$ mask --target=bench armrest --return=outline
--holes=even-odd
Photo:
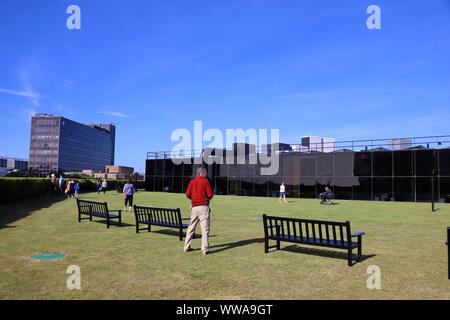
[[[356,233],[351,235],[351,237],[356,237],[361,236],[365,234],[365,232],[358,232]]]
[[[110,212],[117,212],[121,213],[123,211],[121,210],[107,210]]]

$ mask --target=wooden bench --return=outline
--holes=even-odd
[[[145,207],[134,205],[134,210],[136,222],[136,233],[142,230],[146,230],[151,233],[151,225],[156,226],[173,228],[178,229],[179,233],[179,238],[181,242],[183,239],[183,230],[188,228],[189,224],[183,223],[183,220],[190,220],[190,218],[182,218],[180,208],[174,209],[151,207]],[[148,226],[144,228],[140,228],[140,224],[144,224]]]
[[[99,202],[90,201],[77,199],[78,215],[78,221],[89,219],[91,222],[93,216],[102,218],[106,219],[107,223],[107,228],[110,228],[110,222],[114,219],[118,219],[119,226],[122,226],[122,222],[121,215],[122,210],[109,210],[106,202],[103,203]],[[90,218],[82,218],[82,215],[88,215]],[[110,212],[118,212],[118,214],[113,214]]]
[[[348,253],[348,265],[352,267],[353,255],[353,248],[358,250],[357,262],[362,260],[362,235],[366,234],[363,232],[352,234],[349,221],[343,222],[338,222],[314,220],[271,216],[264,214],[263,219],[265,238],[265,253],[268,253],[270,248],[276,247],[280,251],[280,241],[333,248],[346,249]],[[275,246],[269,247],[269,240],[277,241]],[[352,240],[357,237],[357,242]]]

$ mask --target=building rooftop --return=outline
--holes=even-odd
[[[440,149],[450,148],[450,135],[442,135],[440,136],[408,137],[404,138],[373,139],[363,140],[351,140],[328,142],[321,142],[320,145],[325,154],[328,148],[332,152],[374,152],[400,150]],[[188,158],[199,157],[205,149],[200,150],[186,150],[180,153],[175,153],[172,151],[156,151],[147,153],[147,159],[160,159],[183,158]],[[316,146],[311,145],[310,148],[306,148],[300,144],[289,144],[292,148],[292,150],[282,150],[282,154],[291,153],[321,153]],[[263,153],[267,152],[267,144],[260,147],[255,147],[256,153]],[[288,144],[279,142],[280,145],[288,145]],[[225,149],[231,151],[234,149]]]

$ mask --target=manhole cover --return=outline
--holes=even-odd
[[[30,256],[34,259],[39,260],[51,260],[62,259],[66,256],[64,254],[60,253],[43,253],[39,254],[37,254]]]

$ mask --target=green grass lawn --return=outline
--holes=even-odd
[[[154,232],[135,234],[134,213],[123,213],[125,226],[107,229],[105,224],[86,220],[78,224],[75,200],[42,198],[0,207],[0,299],[286,299],[450,299],[450,282],[447,278],[447,248],[444,244],[446,229],[450,224],[450,205],[440,204],[438,212],[432,213],[430,204],[422,203],[339,201],[335,206],[320,206],[318,200],[294,199],[287,204],[279,204],[275,198],[216,196],[212,203],[210,255],[204,257],[199,250],[200,238],[193,241],[194,252],[183,253],[183,244],[175,234],[168,233],[162,228],[154,227]],[[299,246],[282,242],[282,250],[264,254],[262,213],[284,216],[340,221],[351,220],[352,232],[365,231],[363,246],[364,261],[348,268],[345,254],[333,254],[336,250],[326,248]],[[135,204],[181,208],[184,218],[189,216],[189,203],[182,194],[153,193],[139,192],[135,197]],[[113,191],[105,195],[83,194],[82,199],[107,201],[111,209],[122,209],[122,197]],[[66,285],[68,265],[78,265],[81,269],[81,290],[69,290]],[[381,269],[381,290],[369,290],[366,285],[368,275],[366,271],[369,265],[378,265]],[[65,259],[53,261],[34,261],[29,256],[42,252],[61,252],[67,254]]]

